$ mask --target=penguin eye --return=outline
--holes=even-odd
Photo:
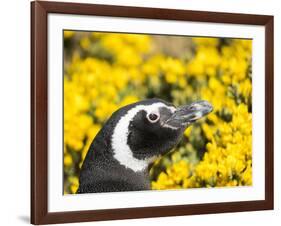
[[[158,114],[156,113],[149,113],[147,116],[148,120],[153,123],[157,122],[159,119],[160,118]]]

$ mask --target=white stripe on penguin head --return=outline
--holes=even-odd
[[[135,116],[139,111],[144,110],[148,113],[158,111],[160,107],[165,107],[169,109],[173,112],[175,111],[175,107],[165,105],[164,103],[155,103],[150,105],[138,105],[131,109],[123,116],[120,119],[117,123],[114,129],[112,137],[112,146],[115,159],[122,165],[126,167],[131,169],[136,172],[138,171],[142,171],[148,167],[148,164],[152,162],[157,156],[141,160],[134,157],[132,151],[127,143],[128,139],[129,131],[129,125]]]

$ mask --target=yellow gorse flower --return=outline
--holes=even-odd
[[[208,38],[184,38],[190,40],[194,50],[187,59],[181,51],[177,57],[161,52],[154,52],[155,42],[153,36],[147,35],[113,33],[64,31],[65,51],[64,86],[64,193],[75,193],[77,189],[79,170],[93,139],[105,122],[116,109],[145,98],[158,97],[165,99],[178,105],[201,99],[207,100],[213,104],[215,111],[186,130],[184,134],[184,138],[175,151],[156,161],[150,172],[152,189],[175,189],[184,188],[252,185],[252,130],[251,97],[252,88],[251,77],[251,40]]]
[[[189,173],[182,177],[180,183],[178,178],[174,178],[169,176],[170,169],[179,168],[178,163],[172,161],[166,171],[161,173],[159,177],[152,184],[154,189],[162,189],[177,188],[179,184],[184,188],[233,186],[252,185],[252,116],[249,110],[251,107],[251,75],[250,71],[251,63],[251,40],[233,40],[228,46],[223,46],[220,53],[217,47],[218,43],[209,39],[194,39],[198,49],[192,60],[187,63],[187,72],[202,82],[206,82],[209,85],[201,87],[201,98],[210,101],[214,106],[214,112],[207,117],[210,122],[201,123],[200,127],[207,141],[204,148],[205,152],[201,160],[190,168],[190,163],[181,161],[188,168]],[[167,186],[163,181],[164,173],[170,180]],[[185,134],[189,137],[192,131]]]

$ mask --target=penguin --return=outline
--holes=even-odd
[[[80,170],[78,194],[85,193],[94,193],[151,190],[149,175],[149,165],[158,158],[171,151],[179,142],[182,137],[185,130],[189,125],[206,115],[212,111],[212,105],[206,101],[197,101],[187,105],[176,107],[172,104],[160,99],[147,99],[123,107],[114,112],[98,133],[91,144]]]

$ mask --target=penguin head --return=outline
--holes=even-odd
[[[115,112],[112,117],[118,116],[118,120],[116,120],[112,135],[111,144],[114,153],[114,157],[119,161],[119,163],[135,171],[139,171],[144,169],[156,158],[168,152],[175,147],[182,137],[183,133],[188,126],[199,119],[211,112],[212,108],[211,104],[206,101],[199,101],[186,105],[178,107],[159,99],[148,99],[124,107]]]

